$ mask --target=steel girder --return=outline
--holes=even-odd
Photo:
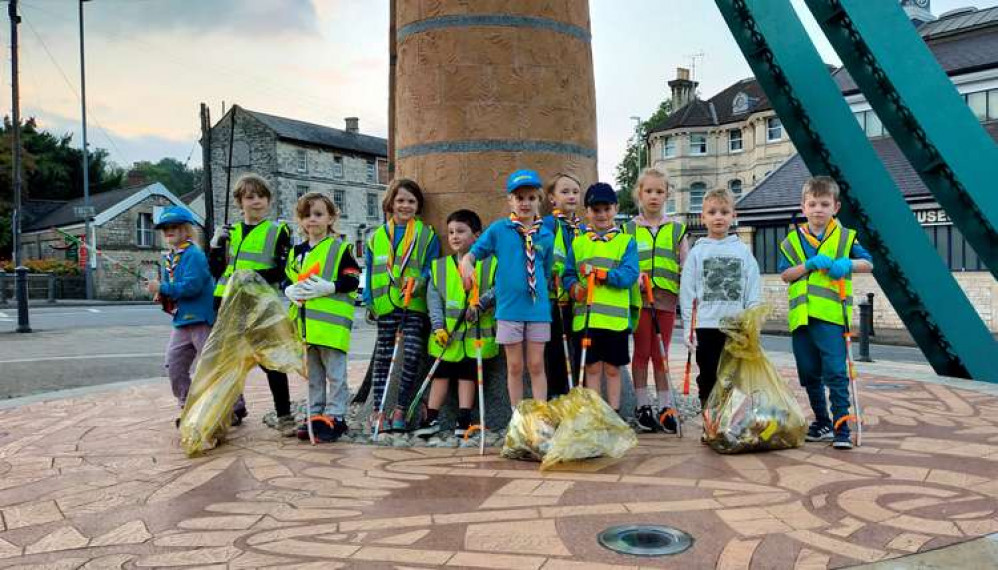
[[[793,143],[812,173],[835,177],[842,190],[842,219],[857,231],[874,258],[874,274],[883,291],[936,372],[943,375],[998,381],[990,356],[998,353],[998,345],[914,218],[910,208],[858,124],[788,0],[714,0],[755,75],[787,129]]]

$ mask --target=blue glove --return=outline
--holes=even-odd
[[[807,260],[804,265],[808,271],[816,271],[827,270],[831,268],[833,264],[833,260],[825,254],[818,254]]]
[[[833,280],[838,280],[851,274],[852,270],[852,261],[848,258],[841,258],[834,261],[828,271],[828,277]]]

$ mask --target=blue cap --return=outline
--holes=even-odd
[[[197,223],[192,213],[186,208],[178,206],[172,206],[164,209],[161,213],[159,219],[155,225],[155,229],[159,229],[166,225],[177,225],[187,223],[195,224]]]
[[[529,169],[522,169],[514,172],[508,177],[506,187],[507,193],[511,193],[521,187],[534,187],[538,188],[542,187],[541,179],[537,172]]]
[[[616,193],[610,185],[602,182],[597,182],[589,187],[586,192],[584,203],[586,207],[598,204],[618,204],[618,199]]]

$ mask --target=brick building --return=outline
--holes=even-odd
[[[159,182],[122,188],[92,195],[90,201],[94,214],[92,225],[97,249],[107,256],[98,266],[94,279],[94,290],[96,298],[111,300],[143,299],[150,297],[137,278],[106,260],[110,259],[147,276],[155,276],[163,247],[159,234],[153,228],[162,208],[175,205],[184,206],[183,202]],[[79,261],[78,249],[54,228],[83,239],[84,234],[83,199],[79,198],[66,202],[30,202],[27,209],[31,214],[23,225],[22,238],[23,254],[26,259],[67,259]],[[201,218],[195,214],[196,219],[201,223]]]
[[[338,232],[355,243],[358,253],[367,234],[383,221],[381,206],[387,179],[387,141],[382,138],[360,134],[358,118],[347,118],[343,130],[253,111],[234,105],[211,129],[210,155],[216,224],[223,224],[226,193],[227,168],[231,125],[235,122],[232,147],[231,186],[243,173],[254,172],[268,180],[275,194],[271,215],[294,226],[294,207],[298,198],[308,192],[321,192],[330,196],[342,212]],[[240,213],[230,195],[229,200],[229,222],[240,220]]]

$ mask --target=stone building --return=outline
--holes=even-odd
[[[342,211],[338,231],[356,244],[359,253],[367,234],[383,221],[381,206],[387,179],[387,141],[382,138],[360,134],[358,118],[347,118],[344,130],[253,111],[234,105],[211,129],[210,159],[216,225],[225,222],[226,182],[231,178],[230,187],[243,173],[254,172],[268,180],[275,195],[272,204],[272,216],[294,226],[294,207],[299,197],[313,191],[328,194]],[[242,217],[230,194],[228,222],[233,223]],[[232,148],[231,177],[227,174],[230,132],[234,119],[235,125]]]
[[[163,246],[159,233],[153,229],[162,208],[169,206],[184,206],[183,202],[159,182],[128,187],[92,195],[89,201],[93,209],[92,230],[95,234],[96,246],[101,255],[94,278],[94,290],[96,298],[110,300],[148,299],[148,295],[136,276],[122,269],[122,265],[145,276],[155,277]],[[55,228],[81,239],[84,235],[83,199],[79,198],[66,202],[30,202],[27,209],[33,214],[24,223],[22,234],[23,254],[26,259],[67,259],[83,263],[87,256],[85,251],[81,257],[74,244],[62,236]],[[202,224],[202,219],[195,212],[195,218]]]
[[[834,76],[854,114],[930,240],[986,324],[993,331],[998,332],[998,283],[967,243],[902,153],[845,69],[839,69]],[[919,2],[909,13],[920,18],[914,21],[922,38],[990,136],[998,142],[998,7],[978,10],[972,8],[950,11],[928,22],[924,13],[927,3]],[[795,153],[740,200],[736,207],[740,234],[751,246],[762,270],[764,295],[777,309],[777,317],[786,313],[786,293],[777,273],[778,246],[791,227],[791,217],[800,212],[800,194],[803,184],[810,174],[802,158]],[[858,297],[873,293],[881,302],[875,302],[875,327],[903,328],[902,322],[887,302],[872,275],[858,275],[853,283]]]

